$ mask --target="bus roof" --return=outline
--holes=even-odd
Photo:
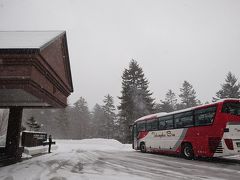
[[[140,121],[153,119],[164,115],[165,115],[169,114],[165,112],[159,112],[161,113],[151,114],[147,115],[140,118],[135,121],[135,122]]]
[[[176,114],[189,111],[197,109],[206,107],[214,105],[225,102],[240,102],[240,99],[232,98],[228,98],[224,99],[221,99],[213,103],[206,104],[202,105],[189,108],[176,111],[170,112],[171,113],[163,112],[152,114],[147,115],[140,118],[134,121],[135,123],[141,121],[149,120],[164,116]]]

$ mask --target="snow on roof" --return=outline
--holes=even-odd
[[[149,114],[151,115],[147,115],[140,118],[135,121],[135,122],[144,120],[148,119],[152,119],[158,116],[155,114]]]
[[[240,101],[240,99],[234,98],[223,98],[225,99],[221,99],[217,101],[215,102],[217,103],[227,101]]]
[[[165,112],[159,112],[161,113],[151,114],[147,115],[140,118],[135,121],[135,122],[144,120],[151,119],[155,118],[159,116],[169,114]]]
[[[26,131],[21,131],[23,132],[37,134],[48,134],[46,132],[34,131],[30,131],[24,130]]]
[[[38,49],[42,48],[47,45],[46,44],[50,43],[56,38],[63,33],[65,32],[63,31],[0,31],[0,49]]]

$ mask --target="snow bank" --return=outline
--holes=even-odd
[[[131,145],[129,144],[123,144],[116,140],[112,139],[104,139],[98,138],[96,139],[92,139],[74,140],[56,140],[56,141],[59,146],[59,151],[63,151],[66,152],[68,148],[69,149],[77,149],[85,151],[119,151],[132,151]]]
[[[24,149],[24,153],[28,155],[32,155],[31,156],[33,155],[40,154],[48,152],[48,146],[38,146],[36,147],[25,147]],[[57,149],[59,147],[56,145],[52,145],[51,147],[51,151],[53,151]]]

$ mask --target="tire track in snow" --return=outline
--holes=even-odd
[[[101,156],[101,158],[97,160],[101,162],[107,166],[104,168],[110,168],[115,170],[116,171],[123,172],[140,176],[143,176],[152,179],[167,178],[168,180],[185,179],[203,179],[202,177],[200,178],[195,176],[189,175],[184,174],[164,169],[164,171],[160,168],[164,166],[152,164],[149,166],[142,162],[133,164],[131,161],[125,161],[121,160],[122,156],[116,158],[116,153],[115,156],[109,157],[110,153],[100,152]]]
[[[134,153],[127,154],[124,152],[120,152],[119,154],[115,153],[109,153],[103,152],[99,154],[101,154],[102,160],[108,162],[112,167],[117,164],[119,168],[121,168],[126,171],[126,169],[133,170],[140,170],[140,174],[152,173],[154,177],[155,176],[163,173],[165,177],[172,177],[179,180],[179,177],[183,177],[183,179],[224,179],[228,179],[230,172],[232,179],[239,179],[239,170],[235,170],[219,167],[212,167],[215,165],[207,162],[202,163],[201,161],[191,161],[176,157],[162,156],[154,154],[142,154]],[[178,162],[180,161],[186,161],[184,162]],[[201,163],[203,165],[197,165]]]

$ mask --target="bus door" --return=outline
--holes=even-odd
[[[138,134],[137,130],[137,126],[135,123],[133,126],[133,133],[132,131],[133,135],[133,149],[137,150],[137,138]]]

